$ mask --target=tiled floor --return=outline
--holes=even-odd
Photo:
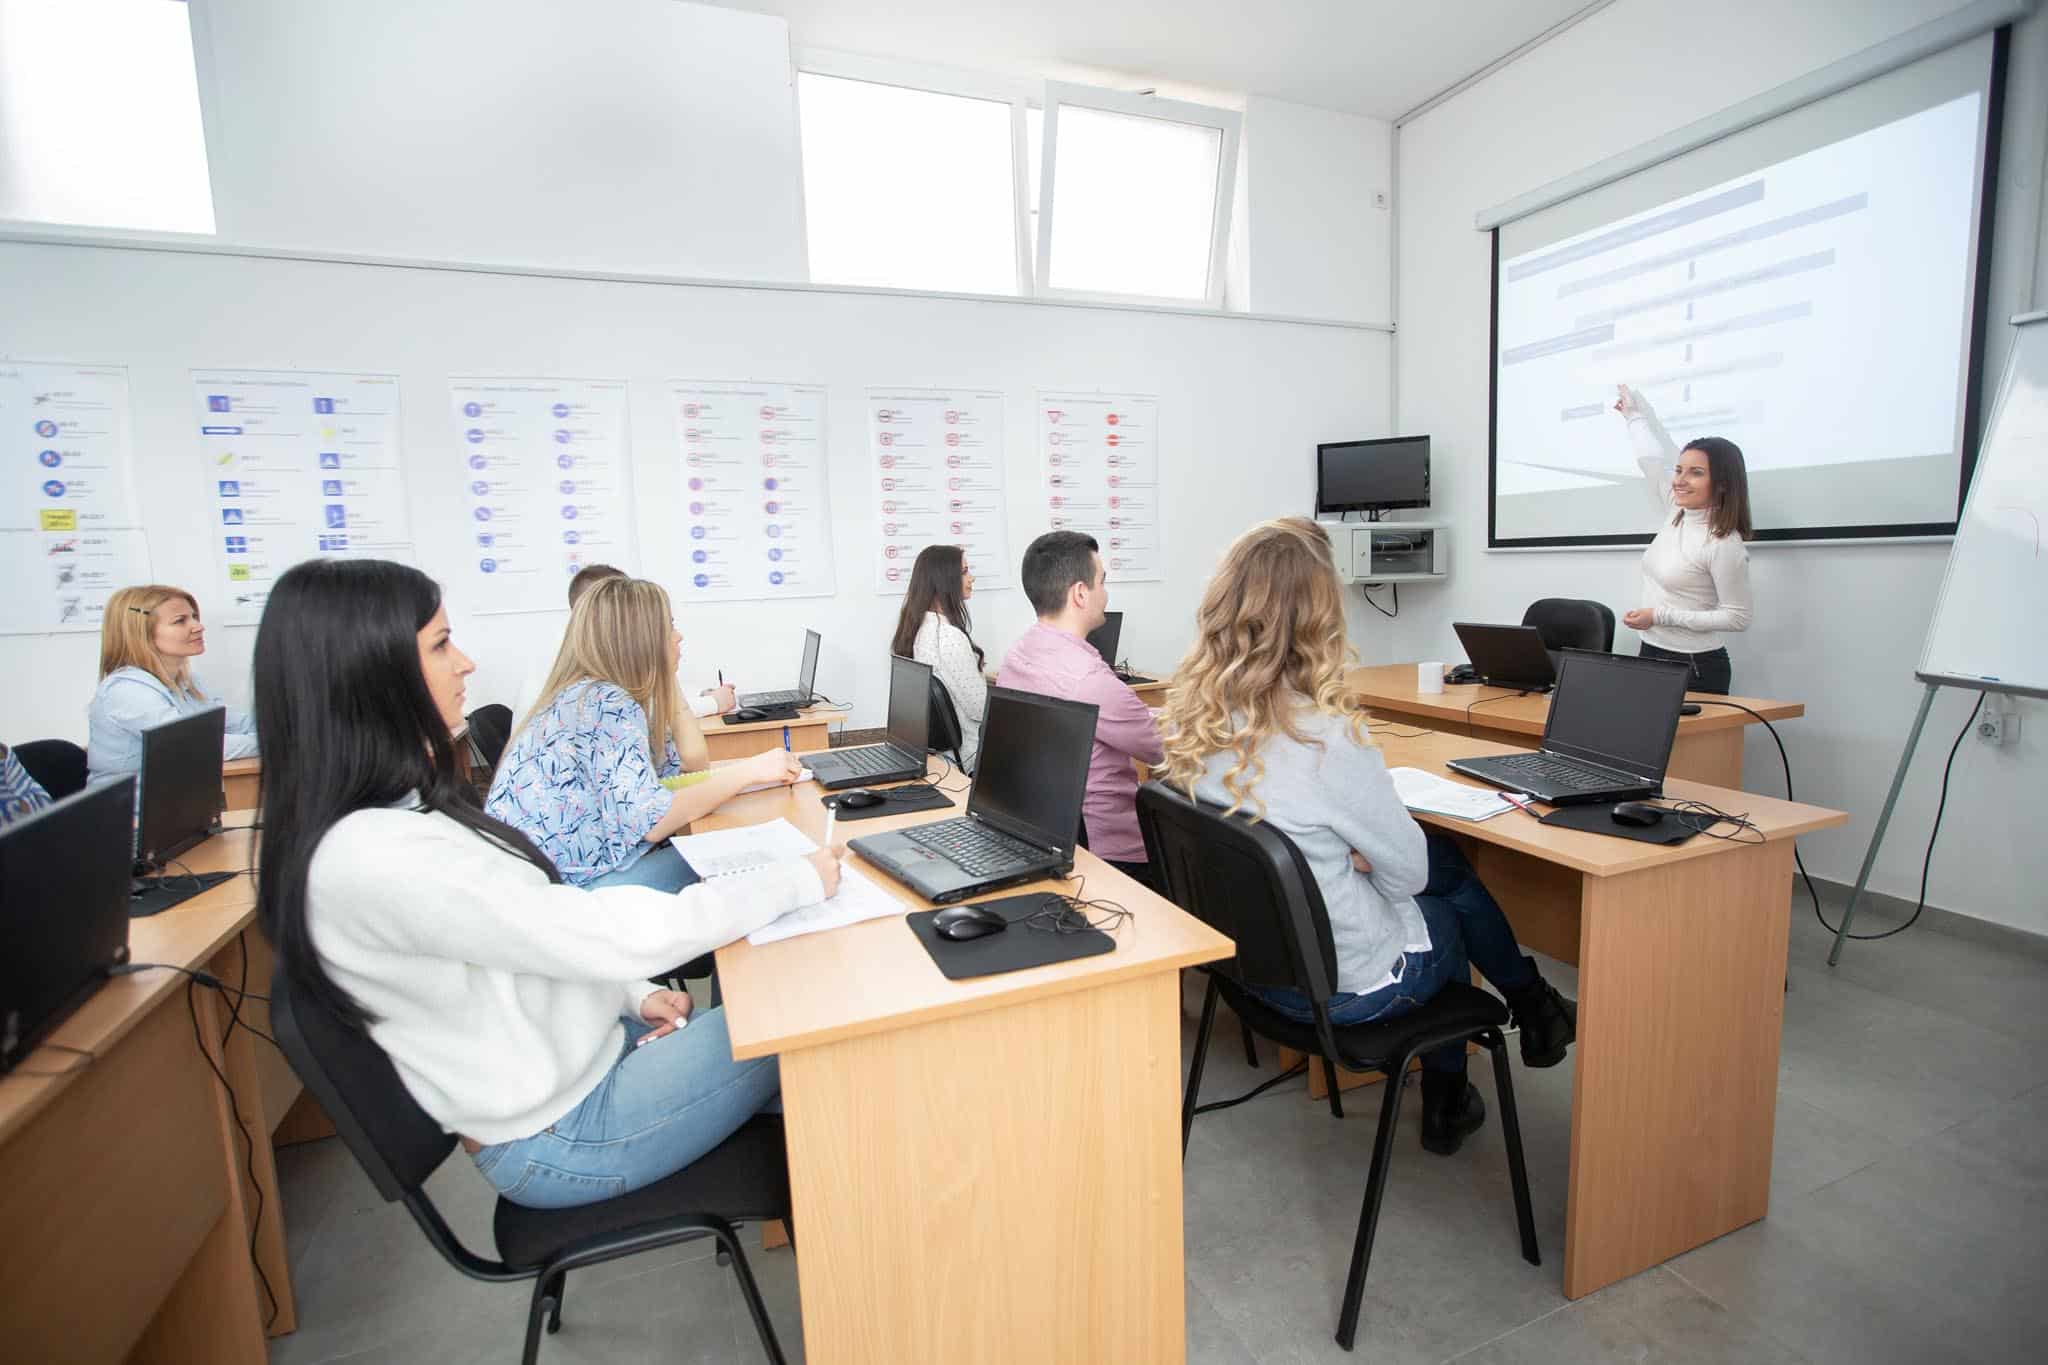
[[[2048,1322],[2048,963],[1921,929],[1882,943],[1853,945],[1839,970],[1823,966],[1827,940],[1802,899],[1795,916],[1770,1218],[1573,1304],[1560,1294],[1571,1068],[1515,1073],[1545,1265],[1520,1260],[1496,1122],[1449,1160],[1425,1155],[1414,1142],[1416,1103],[1407,1109],[1353,1358],[1331,1337],[1377,1113],[1372,1100],[1354,1104],[1341,1123],[1291,1086],[1198,1121],[1187,1163],[1188,1337],[1191,1361],[1558,1362],[1624,1361],[1895,1362],[2039,1360]],[[273,1344],[273,1362],[516,1361],[527,1287],[476,1285],[441,1263],[398,1208],[382,1204],[335,1140],[280,1154],[300,1331]],[[730,1279],[698,1244],[573,1276],[564,1329],[543,1346],[544,1362],[756,1361],[762,1354]],[[432,1179],[432,1190],[463,1234],[487,1249],[490,1198],[460,1155]],[[792,1360],[803,1354],[792,1255],[784,1250],[751,1257]],[[1233,1045],[1213,1049],[1204,1095],[1226,1097],[1272,1073],[1249,1071]]]

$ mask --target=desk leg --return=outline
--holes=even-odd
[[[1790,914],[1792,843],[1780,840],[1611,878],[1585,877],[1564,1291],[1575,1299],[1765,1216],[1768,1204]]]
[[[1175,972],[1164,972],[784,1054],[781,1066],[807,1360],[814,1362],[1182,1361],[1185,1355],[1185,1297],[1179,1115],[1179,1018]]]

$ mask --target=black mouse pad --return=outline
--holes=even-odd
[[[139,894],[131,894],[129,905],[131,919],[148,917],[174,907],[240,874],[233,871],[190,874],[171,872],[153,881],[149,889]]]
[[[823,799],[823,804],[838,811],[837,820],[844,822],[950,808],[952,803],[946,795],[923,783],[915,783],[900,787],[876,789],[885,798],[881,804],[858,809],[840,805],[837,800],[845,792],[829,793]]]
[[[1062,962],[1112,952],[1116,943],[1110,935],[1094,928],[1077,928],[1059,932],[1022,923],[1059,899],[1045,892],[972,903],[993,908],[1011,924],[1008,929],[971,940],[955,941],[942,938],[931,925],[938,910],[909,913],[906,922],[947,979],[961,980]]]
[[[1696,820],[1668,809],[1662,821],[1652,826],[1642,827],[1624,824],[1614,819],[1612,802],[1558,807],[1540,819],[1541,824],[1602,834],[1651,844],[1674,845],[1684,842],[1698,832]]]
[[[798,708],[791,707],[742,708],[725,714],[721,717],[722,723],[727,726],[760,722],[793,722],[799,719]],[[740,710],[751,709],[761,712],[758,716],[743,719],[740,714]]]

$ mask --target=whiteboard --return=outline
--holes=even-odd
[[[2041,603],[2048,598],[2048,313],[2022,318],[1981,450],[1917,674],[1924,681],[2048,697],[2048,638]]]
[[[758,689],[794,686],[804,629],[825,634],[818,687],[854,708],[850,724],[879,724],[887,706],[887,644],[902,599],[875,591],[871,561],[880,531],[869,491],[866,389],[901,386],[1002,392],[1007,486],[1037,487],[1035,392],[1107,389],[1159,395],[1168,547],[1164,581],[1110,585],[1134,664],[1169,669],[1185,650],[1195,608],[1220,551],[1252,521],[1309,509],[1316,443],[1387,434],[1390,335],[1382,331],[1264,319],[913,295],[692,284],[80,244],[0,241],[0,358],[126,365],[130,376],[137,490],[156,576],[195,589],[209,581],[219,552],[208,527],[191,385],[193,370],[267,368],[397,374],[402,388],[402,449],[418,565],[443,584],[461,648],[478,662],[467,704],[513,700],[532,655],[552,651],[567,612],[486,615],[464,569],[472,560],[460,442],[447,414],[450,376],[598,375],[627,382],[638,563],[621,565],[676,588],[690,573],[685,485],[671,400],[671,384],[751,381],[823,385],[836,594],[808,599],[677,604],[686,686],[729,678]],[[0,736],[82,735],[97,659],[89,635],[0,637],[0,677],[30,681],[0,689]],[[251,628],[212,629],[199,672],[209,688],[238,703],[247,696]],[[997,586],[972,600],[975,637],[994,661],[1033,618],[1020,590]],[[1047,527],[1036,499],[1012,497],[1006,526],[1012,556]]]

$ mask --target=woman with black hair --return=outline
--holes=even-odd
[[[891,653],[930,665],[952,702],[961,728],[961,765],[971,774],[976,767],[987,698],[984,651],[972,641],[967,602],[973,593],[974,578],[959,545],[930,545],[921,550],[915,562],[891,646]]]
[[[774,1059],[733,1062],[721,1009],[693,1013],[688,994],[655,988],[648,975],[716,948],[836,889],[839,868],[830,850],[672,895],[639,886],[587,891],[565,885],[527,837],[485,813],[457,774],[451,738],[474,664],[454,646],[437,584],[413,568],[374,559],[300,563],[275,583],[254,645],[255,716],[281,741],[264,762],[257,908],[295,990],[368,1032],[422,1108],[461,1139],[481,1172],[509,1201],[541,1208],[596,1202],[657,1181],[699,1158],[775,1097],[779,1082]]]

